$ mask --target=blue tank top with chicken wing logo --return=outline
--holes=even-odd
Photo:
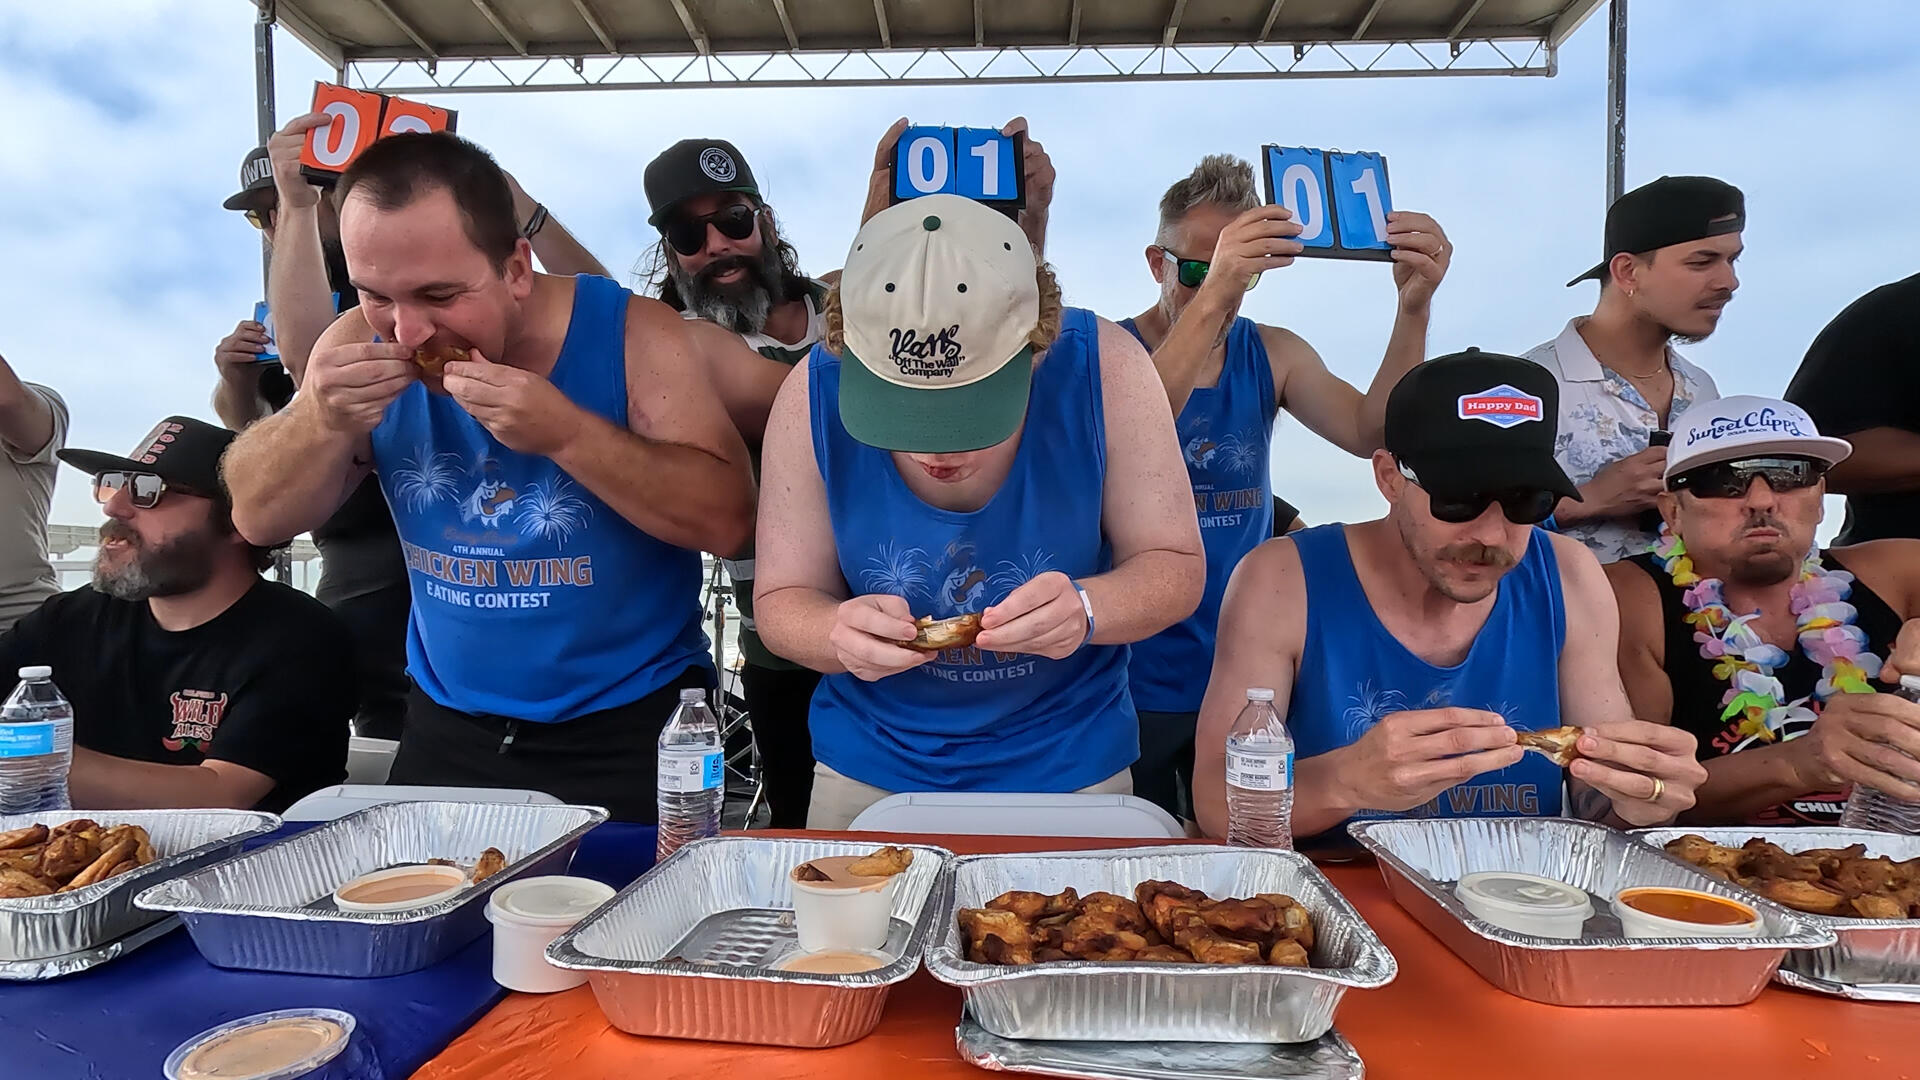
[[[1136,706],[1145,712],[1198,712],[1210,678],[1220,608],[1228,579],[1241,558],[1273,534],[1273,505],[1270,493],[1270,442],[1278,405],[1271,365],[1256,322],[1241,316],[1228,329],[1221,374],[1213,387],[1195,387],[1177,419],[1177,434],[1189,476],[1206,557],[1207,575],[1203,598],[1191,617],[1132,647],[1131,686]],[[1119,324],[1140,338],[1132,319]]]
[[[399,533],[413,596],[407,644],[409,675],[433,701],[464,712],[551,723],[630,703],[668,684],[690,666],[711,666],[699,608],[700,556],[653,538],[622,517],[550,459],[508,450],[452,398],[415,383],[393,402],[372,436],[376,469]],[[628,426],[625,329],[630,292],[608,279],[583,274],[576,278],[571,324],[549,379],[574,404],[621,427]]]
[[[1447,668],[1430,664],[1408,650],[1379,622],[1354,567],[1344,525],[1334,524],[1289,533],[1299,553],[1308,606],[1304,648],[1294,680],[1286,722],[1301,760],[1355,743],[1381,720],[1395,712],[1454,707],[1496,712],[1521,731],[1550,729],[1561,725],[1558,667],[1566,635],[1566,613],[1557,559],[1548,533],[1533,529],[1526,554],[1500,580],[1495,602],[1463,661]],[[1517,764],[1458,783],[1427,803],[1406,812],[1362,810],[1355,820],[1415,817],[1556,816],[1562,811],[1562,769],[1544,756],[1529,752]]]
[[[1068,309],[1060,336],[1036,366],[1024,432],[1007,478],[983,508],[967,514],[932,508],[909,489],[889,453],[852,440],[840,421],[837,407],[841,359],[821,346],[809,358],[812,438],[825,487],[840,568],[851,593],[904,596],[914,614],[941,618],[983,611],[1035,576],[1055,570],[1077,579],[1109,570],[1112,556],[1101,526],[1106,445],[1095,318],[1084,310]],[[1088,646],[1061,660],[969,648],[941,653],[933,662],[871,683],[844,673],[823,678],[812,701],[811,727],[816,759],[845,776],[890,791],[1071,791],[1100,782],[1128,767],[1138,756],[1137,721],[1126,683],[1127,646]]]

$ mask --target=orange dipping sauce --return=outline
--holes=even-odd
[[[1679,921],[1705,925],[1741,925],[1754,922],[1758,917],[1757,912],[1743,904],[1709,894],[1687,890],[1666,888],[1636,888],[1622,891],[1618,896],[1621,903],[1649,915]]]

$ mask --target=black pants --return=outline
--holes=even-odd
[[[748,664],[741,670],[742,690],[761,754],[763,777],[771,814],[770,827],[784,829],[804,829],[811,796],[814,764],[809,725],[810,701],[822,675],[808,669],[790,670],[766,668]]]
[[[342,599],[320,597],[349,630],[354,646],[355,670],[360,700],[353,726],[354,733],[363,737],[400,739],[408,708],[410,681],[406,674],[406,638],[411,592],[404,580],[398,584]]]
[[[409,716],[388,781],[392,784],[520,788],[544,792],[569,803],[605,806],[614,820],[652,824],[657,818],[657,740],[676,706],[680,688],[712,686],[712,675],[704,668],[690,667],[669,685],[633,703],[557,723],[533,723],[495,716],[478,716],[446,708],[416,689],[411,696]]]
[[[1132,768],[1134,793],[1153,802],[1177,818],[1193,821],[1192,793],[1197,712],[1169,713],[1143,711],[1138,714],[1140,733],[1140,756]]]

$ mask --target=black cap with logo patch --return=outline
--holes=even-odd
[[[1599,264],[1566,284],[1570,286],[1589,279],[1606,281],[1608,264],[1618,253],[1638,254],[1709,237],[1741,232],[1745,228],[1744,195],[1739,188],[1718,179],[1701,176],[1665,176],[1621,195],[1609,208],[1605,224],[1605,256]]]
[[[274,205],[277,197],[269,154],[266,146],[258,146],[244,157],[240,173],[240,190],[222,203],[224,209],[239,211]]]
[[[1455,498],[1516,489],[1547,490],[1579,500],[1578,490],[1555,459],[1559,387],[1552,373],[1529,360],[1472,349],[1423,362],[1401,379],[1390,394],[1385,415],[1385,448],[1417,476],[1419,485],[1436,496]]]
[[[650,206],[649,225],[658,228],[666,215],[680,202],[697,195],[720,192],[749,193],[757,202],[761,196],[754,177],[744,158],[730,142],[718,139],[687,139],[674,144],[649,163],[644,172],[643,184]]]
[[[57,452],[58,458],[92,476],[111,471],[144,472],[158,475],[171,484],[194,494],[210,496],[223,490],[219,470],[221,456],[236,437],[236,432],[189,417],[171,416],[161,422],[125,457],[92,450],[64,449]]]

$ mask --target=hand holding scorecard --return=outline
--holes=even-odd
[[[1024,156],[1026,136],[1021,132],[1009,135],[993,129],[910,126],[902,132],[893,149],[891,196],[894,203],[931,194],[954,194],[981,202],[1011,215],[1026,207]]]
[[[1268,145],[1262,149],[1263,174],[1267,201],[1284,206],[1302,226],[1297,239],[1304,247],[1301,257],[1309,257],[1391,261],[1391,249],[1387,239],[1387,215],[1393,210],[1384,156],[1376,153],[1345,153],[1315,149]]]
[[[312,111],[328,113],[332,122],[309,131],[300,158],[303,173],[325,180],[339,175],[373,142],[388,135],[412,132],[455,131],[457,112],[372,92],[322,82],[316,84]]]

